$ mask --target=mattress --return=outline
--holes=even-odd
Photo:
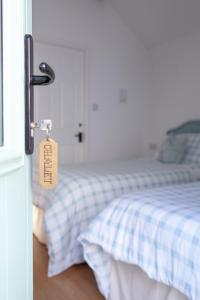
[[[149,300],[187,300],[187,297],[180,292],[174,288],[157,281],[150,279],[146,273],[142,269],[135,265],[132,265],[118,261],[112,259],[111,266],[111,283],[110,292],[108,300]]]
[[[140,160],[120,161],[101,163],[89,164],[69,165],[61,167],[59,171],[59,182],[55,189],[51,190],[45,190],[39,187],[37,173],[35,171],[33,175],[33,203],[44,210],[44,218],[45,230],[48,236],[48,244],[49,262],[48,275],[53,276],[62,272],[71,266],[75,264],[84,262],[82,247],[77,239],[81,232],[86,228],[90,221],[98,215],[108,204],[121,195],[134,191],[155,187],[190,182],[199,179],[199,167],[183,165],[162,164],[152,159],[142,159]]]
[[[47,245],[48,242],[47,235],[44,229],[44,212],[42,208],[38,207],[33,204],[32,207],[32,218],[33,222],[32,226],[33,230],[33,233],[39,241],[43,244]]]

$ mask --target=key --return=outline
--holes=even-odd
[[[32,130],[31,135],[34,136],[34,131],[35,129],[39,129],[43,131],[46,131],[48,137],[50,137],[50,133],[52,129],[52,121],[48,119],[45,119],[41,120],[37,121],[39,122],[34,122],[31,124],[31,128]]]
[[[34,130],[37,128],[43,131],[46,131],[46,138],[40,142],[39,147],[39,181],[40,185],[44,188],[51,189],[55,187],[57,183],[58,179],[58,146],[56,142],[51,138],[50,137],[50,133],[52,129],[52,121],[48,119],[44,119],[39,121],[35,123],[31,123],[31,127],[34,135]]]
[[[43,119],[45,120],[40,120],[38,124],[40,130],[45,131],[51,131],[52,129],[52,122],[51,120]]]

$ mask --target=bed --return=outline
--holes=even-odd
[[[200,176],[200,164],[193,163],[175,164],[163,164],[154,159],[143,159],[139,160],[120,161],[91,164],[70,165],[60,167],[59,176],[59,182],[57,186],[54,190],[44,190],[38,186],[37,171],[33,175],[33,218],[34,222],[33,227],[34,234],[43,242],[47,243],[49,258],[48,276],[53,276],[60,273],[73,265],[84,261],[82,247],[77,239],[80,234],[87,226],[92,219],[96,216],[112,201],[121,195],[134,191],[148,189],[154,187],[178,184],[182,184],[199,180]],[[196,134],[200,133],[200,121],[188,122],[177,128],[168,132],[169,135],[180,134]]]
[[[200,300],[200,182],[184,184],[151,189],[144,191],[136,192],[121,196],[111,204],[93,220],[85,232],[80,235],[79,240],[82,244],[84,249],[84,256],[86,261],[94,271],[100,291],[104,295],[105,299],[114,300],[184,300],[188,299],[195,300]]]

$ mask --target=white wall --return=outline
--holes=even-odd
[[[85,49],[87,52],[88,94],[89,108],[88,106],[89,126],[89,160],[103,160],[119,158],[128,158],[141,155],[143,152],[144,138],[146,135],[146,128],[149,128],[148,122],[151,118],[148,116],[151,105],[149,101],[149,68],[148,56],[146,51],[139,41],[134,38],[133,33],[129,31],[117,13],[112,9],[107,1],[100,0],[33,0],[33,33],[35,38],[41,40],[59,42],[76,47]],[[119,88],[127,88],[128,92],[128,99],[127,103],[119,103]],[[92,111],[92,103],[97,103],[99,106],[99,111]]]
[[[149,60],[151,63],[151,74],[150,78],[151,82],[151,94],[152,116],[150,128],[151,128],[151,132],[146,136],[144,148],[147,148],[148,143],[152,142],[160,144],[167,129],[177,125],[188,120],[196,118],[200,119],[200,33],[173,41],[162,46],[151,50],[149,53]]]

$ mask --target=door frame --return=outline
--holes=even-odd
[[[88,77],[89,79],[88,72],[88,50],[86,47],[82,46],[72,45],[74,44],[63,41],[46,37],[38,38],[36,36],[35,41],[37,43],[45,44],[50,46],[61,47],[79,52],[83,53],[83,79],[82,88],[83,92],[82,99],[82,114],[81,112],[83,122],[84,124],[84,134],[86,138],[85,139],[83,144],[82,145],[81,162],[87,162],[89,158],[89,102],[88,89],[89,91],[88,84]]]
[[[1,245],[0,250],[0,299],[18,299],[20,294],[21,299],[32,299],[32,279],[33,275],[32,268],[32,237],[31,206],[31,159],[25,155],[25,138],[24,121],[25,117],[24,106],[24,81],[24,37],[25,33],[31,33],[32,27],[32,0],[2,0],[3,32],[3,126],[3,144],[0,148],[0,190],[1,194],[0,198],[1,202],[0,219],[1,223],[0,234],[0,241]]]

